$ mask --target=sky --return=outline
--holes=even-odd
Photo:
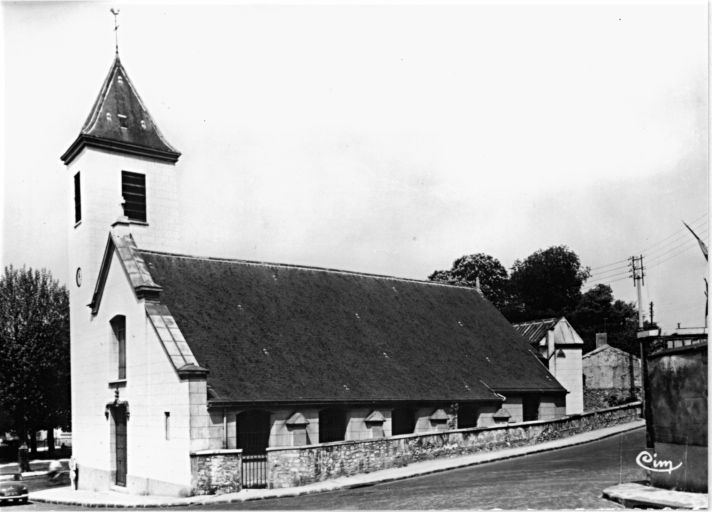
[[[708,8],[706,2],[573,2],[333,3],[321,2],[209,3],[2,2],[3,32],[2,265],[46,267],[62,282],[68,283],[67,257],[69,177],[59,157],[76,138],[114,58],[113,7],[120,9],[118,34],[122,64],[167,140],[183,154],[177,165],[185,253],[325,267],[421,279],[465,254],[483,252],[498,258],[506,268],[540,249],[563,244],[574,250],[593,275],[587,284],[610,283],[616,298],[634,302],[636,294],[625,259],[643,254],[646,268],[643,304],[654,302],[654,319],[665,329],[704,325],[704,280],[709,270],[696,242],[682,224],[684,219],[706,242],[708,238]]]

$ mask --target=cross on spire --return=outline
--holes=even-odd
[[[115,28],[114,26],[115,36],[115,52],[118,57],[119,50],[118,52],[118,27],[119,29],[118,20],[118,16],[120,12],[120,10],[112,7],[110,10],[114,17],[114,22]]]

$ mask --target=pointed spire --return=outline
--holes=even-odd
[[[92,147],[115,152],[140,156],[175,163],[181,154],[167,142],[161,133],[127,74],[119,58],[117,46],[117,55],[78,137],[61,158],[67,166],[81,151],[84,147]]]

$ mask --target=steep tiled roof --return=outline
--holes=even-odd
[[[117,55],[78,137],[61,158],[68,165],[86,145],[106,150],[137,155],[160,160],[176,162],[180,155],[164,138],[140,97],[136,89],[130,80]]]
[[[196,375],[205,375],[206,370],[198,365],[194,356],[183,335],[167,307],[163,304],[157,301],[161,288],[154,282],[145,262],[138,251],[132,236],[127,233],[122,234],[112,231],[109,236],[92,299],[90,305],[93,314],[97,314],[100,306],[113,255],[116,254],[124,272],[128,279],[134,292],[138,298],[146,299],[145,306],[146,314],[168,357],[180,377],[188,377]]]
[[[161,287],[160,302],[168,307],[198,364],[209,371],[208,382],[218,402],[260,402],[420,400],[502,400],[495,392],[530,391],[561,393],[566,392],[535,358],[528,344],[518,336],[503,316],[473,289],[424,282],[305,267],[192,257],[138,250],[156,284]]]

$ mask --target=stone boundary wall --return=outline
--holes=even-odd
[[[357,441],[345,441],[300,447],[268,448],[268,487],[273,488],[293,487],[334,478],[407,465],[411,463],[435,458],[450,457],[506,448],[536,444],[584,432],[639,420],[641,416],[641,402],[620,406],[548,421],[536,421],[481,428],[459,429],[435,433],[403,435],[373,440]]]
[[[632,391],[635,401],[639,400],[642,395],[642,389],[638,386],[632,389],[628,387],[624,388],[584,388],[583,392],[584,398],[584,410],[588,412],[611,407],[617,405],[630,398]]]
[[[221,494],[241,491],[242,461],[242,449],[222,449],[220,450],[207,450],[190,453],[191,460],[192,490],[193,495]]]

